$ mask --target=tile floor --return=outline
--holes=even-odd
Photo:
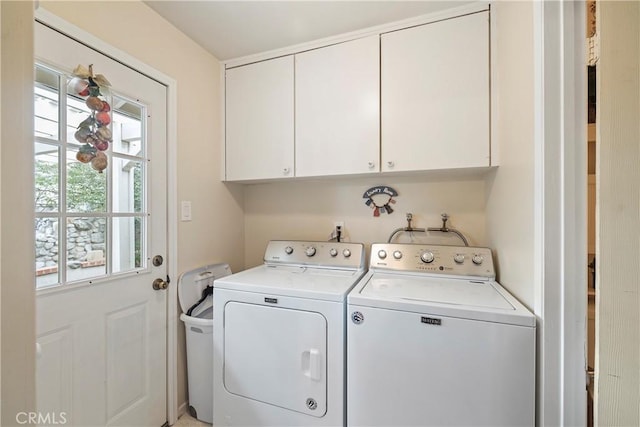
[[[211,424],[205,423],[198,420],[192,417],[187,413],[183,414],[173,426],[174,427],[211,427]]]

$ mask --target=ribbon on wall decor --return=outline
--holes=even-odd
[[[390,205],[396,203],[395,197],[399,196],[398,195],[397,191],[391,187],[382,185],[369,188],[364,193],[362,198],[366,199],[365,204],[373,210],[373,217],[379,217],[381,213],[385,213],[390,214],[394,211]]]

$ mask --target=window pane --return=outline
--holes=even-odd
[[[98,277],[106,275],[106,245],[107,219],[104,217],[95,217],[85,218],[77,217],[68,219],[67,224],[67,281],[70,282]]]
[[[99,173],[88,163],[82,163],[76,160],[77,150],[69,150],[67,158],[67,184],[66,188],[67,208],[69,212],[106,212],[107,206],[107,196],[106,177],[107,173]]]
[[[51,71],[41,67],[36,67],[35,71],[34,106],[34,110],[35,116],[34,120],[35,136],[48,138],[54,140],[58,140],[59,136],[58,124],[59,118],[59,75]]]
[[[85,96],[78,95],[79,86],[87,83],[66,76],[64,72],[54,71],[46,66],[36,65],[34,86],[35,134],[34,144],[35,210],[38,217],[35,224],[35,255],[37,288],[86,281],[113,273],[130,272],[148,267],[146,198],[147,162],[145,151],[147,106],[124,96],[112,94],[110,90],[102,93],[110,103],[112,118],[110,128],[113,139],[107,152],[108,168],[101,173],[94,169],[91,164],[78,161],[76,155],[83,144],[74,138],[80,124],[93,113],[85,102]]]
[[[145,224],[145,217],[118,217],[113,219],[113,232],[112,236],[113,248],[113,264],[112,268],[114,273],[123,272],[146,267],[146,249],[144,246],[143,231]]]
[[[41,143],[35,143],[35,160],[34,164],[35,182],[35,204],[36,212],[54,212],[58,211],[59,205],[59,146]]]
[[[139,104],[129,101],[114,95],[113,126],[113,140],[112,149],[114,153],[126,154],[133,156],[143,156],[142,148],[144,107]]]
[[[81,144],[75,139],[74,135],[78,128],[79,124],[89,117],[91,114],[91,110],[86,105],[84,99],[76,95],[68,94],[67,97],[67,116],[66,137],[67,142],[75,144]]]
[[[113,195],[113,212],[122,213],[137,213],[142,212],[143,182],[143,162],[121,158],[114,156],[109,160],[113,163],[112,171],[113,183],[112,181]]]
[[[35,222],[35,258],[36,280],[36,287],[40,288],[55,285],[60,282],[58,270],[59,253],[58,250],[59,232],[58,219],[54,217],[50,218],[37,218]]]

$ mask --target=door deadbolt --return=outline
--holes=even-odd
[[[162,265],[163,263],[163,257],[160,255],[155,255],[152,260],[152,264],[157,267]]]
[[[168,282],[160,278],[158,278],[154,280],[152,285],[154,290],[163,290],[167,289],[168,285]]]

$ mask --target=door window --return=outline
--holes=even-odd
[[[36,285],[38,289],[75,283],[86,283],[115,274],[131,273],[147,268],[147,213],[146,188],[147,160],[145,145],[146,123],[146,105],[116,93],[109,94],[112,109],[112,125],[113,141],[108,150],[109,164],[103,174],[92,168],[90,163],[81,163],[75,158],[81,145],[74,137],[78,124],[91,114],[83,98],[66,92],[69,76],[48,66],[35,65],[35,133],[34,137],[35,147],[34,169],[35,173],[35,257]]]

